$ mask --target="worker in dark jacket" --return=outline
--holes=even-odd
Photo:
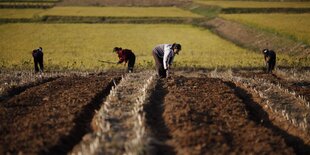
[[[43,72],[44,68],[43,61],[43,51],[42,47],[38,47],[40,48],[33,50],[32,55],[34,59],[34,63],[35,71],[36,73],[40,71],[41,72]]]
[[[160,78],[167,78],[169,75],[169,70],[171,65],[172,65],[174,57],[177,53],[178,55],[181,50],[181,45],[176,43],[172,44],[162,44],[158,45],[153,49],[152,54],[154,58],[157,71]]]
[[[133,72],[133,70],[135,62],[135,58],[136,58],[134,53],[131,50],[127,49],[123,49],[120,47],[116,47],[112,50],[117,53],[119,58],[118,64],[120,64],[124,62],[125,62],[125,66],[128,61],[128,71],[129,73]]]
[[[273,50],[265,49],[263,51],[265,63],[266,63],[266,69],[267,73],[272,73],[273,69],[274,70],[276,63],[276,54]]]

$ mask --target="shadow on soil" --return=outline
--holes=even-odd
[[[90,103],[85,106],[80,113],[74,120],[75,125],[68,135],[61,138],[56,145],[52,147],[47,149],[41,150],[39,154],[48,154],[53,155],[55,154],[60,155],[64,155],[69,153],[73,148],[73,147],[79,143],[84,135],[92,130],[91,127],[90,123],[95,113],[95,110],[98,110],[103,102],[105,98],[109,93],[111,89],[114,84],[112,79],[106,88],[105,88],[100,92],[92,99]],[[114,79],[117,85],[119,83],[120,79],[121,78],[116,78],[118,79]]]
[[[253,100],[253,96],[250,94],[245,90],[235,85],[234,83],[230,82],[225,82],[229,87],[235,90],[235,94],[244,102],[249,112],[249,118],[257,123],[262,125],[267,128],[272,130],[275,133],[279,134],[285,141],[287,145],[293,147],[294,150],[296,154],[310,154],[310,145],[305,144],[305,142],[301,139],[300,138],[295,136],[288,133],[284,130],[273,124],[269,117],[268,113],[257,103]]]
[[[151,142],[151,154],[171,155],[176,154],[174,148],[164,143],[168,140],[171,139],[171,134],[170,136],[169,130],[165,123],[163,118],[164,106],[164,98],[168,91],[163,85],[163,81],[162,80],[158,80],[154,90],[151,95],[150,98],[150,103],[145,106],[144,109],[146,113],[147,125],[149,126],[150,130],[153,135],[153,138],[155,138],[155,140]]]

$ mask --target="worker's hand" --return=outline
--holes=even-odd
[[[168,63],[167,68],[168,71],[170,69],[170,65]]]

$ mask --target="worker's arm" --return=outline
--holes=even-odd
[[[124,53],[120,52],[122,53],[118,53],[118,55],[119,59],[118,64],[120,64],[125,61]]]
[[[170,46],[166,45],[164,47],[164,54],[163,61],[164,69],[167,70],[169,66],[169,60],[171,56],[171,52],[172,52],[170,48]]]

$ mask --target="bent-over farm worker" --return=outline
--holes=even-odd
[[[134,65],[135,63],[135,58],[136,60],[135,54],[131,51],[133,50],[127,49],[123,49],[120,47],[116,47],[112,50],[118,54],[119,60],[117,63],[117,64],[121,64],[121,63],[125,62],[125,66],[128,61],[128,67],[127,72],[131,73],[132,72],[133,72]]]
[[[40,71],[43,72],[44,68],[43,63],[43,51],[42,47],[37,48],[39,49],[34,49],[32,53],[32,55],[34,59],[34,63],[35,71],[36,73]]]
[[[266,69],[267,73],[272,73],[273,69],[274,70],[276,63],[276,54],[273,50],[265,49],[263,51],[265,63],[266,63]]]
[[[176,43],[172,44],[162,44],[158,45],[153,49],[152,53],[154,58],[157,71],[160,78],[167,78],[169,73],[170,66],[172,65],[174,58],[176,54],[178,55],[181,50],[181,45]]]

